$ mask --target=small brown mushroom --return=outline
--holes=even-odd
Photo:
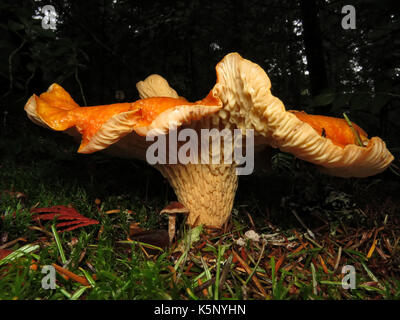
[[[171,244],[175,236],[176,228],[176,215],[178,214],[187,215],[189,214],[189,210],[184,206],[180,203],[176,201],[170,203],[162,210],[161,210],[160,214],[163,214],[168,215],[168,231],[170,243]]]

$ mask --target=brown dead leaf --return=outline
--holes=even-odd
[[[1,260],[7,256],[13,252],[10,250],[4,249],[0,249],[0,260]]]
[[[137,241],[149,244],[160,248],[164,248],[168,247],[169,243],[169,238],[168,231],[166,230],[148,230],[146,231],[138,232],[131,237],[131,239]],[[152,254],[152,250],[148,250],[146,249],[148,252]]]

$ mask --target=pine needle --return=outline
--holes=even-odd
[[[52,263],[52,265],[61,275],[65,275],[70,278],[79,283],[85,286],[90,286],[90,284],[88,280],[84,277],[77,275],[74,273],[62,267],[61,267],[54,263]]]

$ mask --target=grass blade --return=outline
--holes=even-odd
[[[217,300],[219,299],[219,292],[220,286],[219,288],[220,283],[221,267],[221,258],[223,257],[225,250],[225,246],[220,246],[219,244],[218,248],[217,263],[216,269],[216,273],[215,290],[214,299]],[[225,262],[226,264],[226,261]]]
[[[247,286],[247,284],[253,276],[256,271],[263,256],[263,255],[265,248],[265,243],[263,243],[263,244],[259,258],[254,268],[253,269],[253,270],[247,279],[245,283]]]
[[[23,256],[37,250],[39,247],[39,245],[28,244],[14,251],[4,258],[0,260],[0,266],[6,264],[10,263],[10,262]]]
[[[57,247],[60,254],[60,257],[63,265],[65,265],[67,262],[67,260],[65,256],[64,250],[63,250],[61,242],[55,226],[54,223],[51,227],[52,231]]]
[[[343,117],[344,117],[347,123],[351,129],[353,133],[356,138],[357,142],[359,145],[359,146],[363,147],[363,145],[361,141],[360,137],[358,133],[354,128],[351,121],[350,120],[346,114],[347,113],[343,113]]]
[[[96,284],[94,280],[90,274],[85,270],[83,268],[79,267],[79,270],[81,270],[88,281],[92,287],[95,287]]]
[[[86,290],[89,287],[84,286],[86,287],[82,287],[75,292],[71,297],[70,299],[73,300],[78,300],[81,296]]]
[[[312,278],[313,286],[313,294],[316,295],[318,294],[317,287],[317,280],[315,267],[313,263],[311,263]]]

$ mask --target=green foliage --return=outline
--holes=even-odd
[[[318,95],[313,99],[313,106],[325,106],[330,104],[334,102],[335,100],[335,93],[331,92],[326,92]]]
[[[22,5],[16,2],[9,4],[3,1],[0,5],[0,10],[7,19],[3,19],[0,23],[0,29],[5,35],[0,42],[0,54],[1,60],[8,63],[0,64],[1,83],[9,83],[4,87],[9,90],[2,94],[2,99],[10,95],[13,99],[18,94],[20,101],[31,94],[30,88],[37,87],[38,83],[32,83],[38,80],[47,84],[55,82],[62,83],[69,78],[77,81],[80,88],[78,71],[84,69],[89,59],[85,49],[90,43],[81,37],[66,37],[61,35],[59,30],[43,29],[41,25],[41,20],[33,18],[38,11],[39,3],[32,1],[22,1]]]

